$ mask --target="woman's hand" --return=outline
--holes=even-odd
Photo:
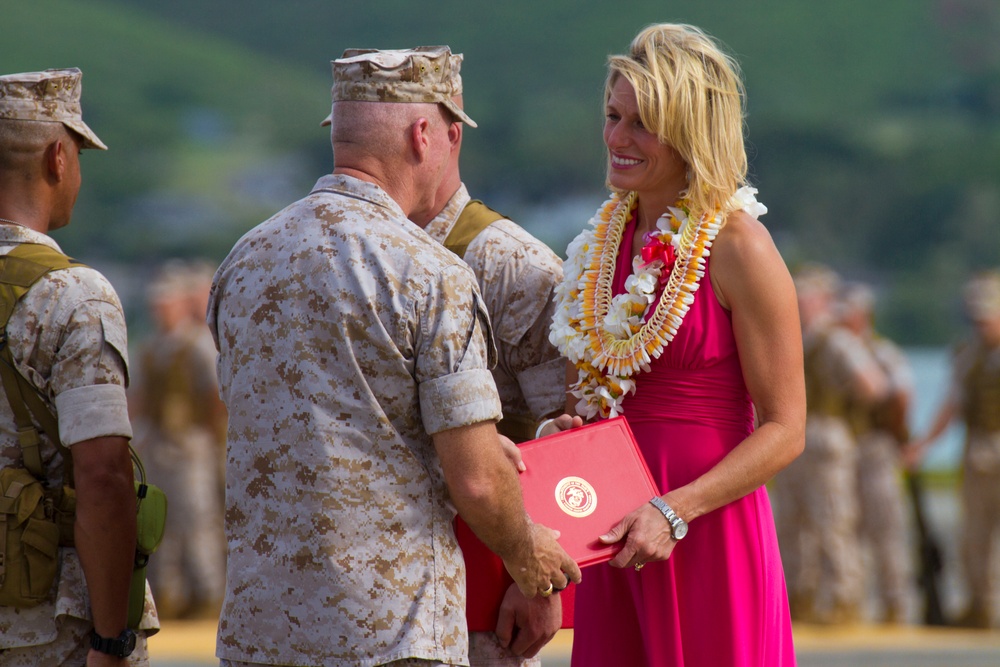
[[[671,554],[676,543],[672,536],[671,526],[660,511],[650,504],[646,503],[629,514],[607,533],[598,537],[603,544],[611,544],[625,540],[623,548],[610,562],[612,566],[623,568],[634,566],[638,567],[650,561],[666,560]]]
[[[519,473],[525,471],[526,467],[523,461],[521,453],[519,448],[512,440],[505,436],[498,433],[498,435],[504,454]]]
[[[581,417],[568,414],[563,414],[555,418],[544,420],[538,431],[536,437],[541,437],[554,434],[582,426],[584,423]]]

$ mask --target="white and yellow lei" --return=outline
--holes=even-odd
[[[589,226],[568,245],[563,282],[555,288],[557,306],[550,331],[550,341],[579,369],[578,381],[569,387],[570,393],[580,399],[576,406],[577,413],[588,419],[595,416],[614,417],[622,413],[622,403],[626,395],[635,391],[634,374],[648,370],[651,359],[658,358],[673,338],[694,300],[713,242],[723,222],[719,213],[693,221],[684,199],[657,220],[656,231],[647,234],[642,254],[633,259],[633,273],[625,280],[626,293],[612,297],[612,287],[619,247],[636,200],[636,192],[622,196],[615,194],[598,209]],[[728,210],[744,210],[756,218],[768,210],[755,199],[756,188],[742,187],[735,194]],[[646,317],[655,300],[663,270],[672,264],[663,292],[651,314]]]

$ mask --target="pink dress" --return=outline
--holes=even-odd
[[[786,591],[770,503],[763,486],[743,498],[692,521],[688,535],[675,548],[669,560],[647,563],[641,572],[601,564],[584,570],[582,584],[577,587],[572,667],[774,667],[796,665]],[[662,492],[687,484],[713,467],[753,430],[752,405],[743,379],[729,312],[718,303],[706,271],[694,301],[675,337],[648,372],[637,375],[637,392],[624,400],[624,413]],[[632,221],[625,230],[615,280],[615,293],[624,293],[624,280],[631,273]]]

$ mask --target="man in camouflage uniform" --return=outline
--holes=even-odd
[[[209,321],[219,348],[219,379],[230,416],[227,447],[227,496],[228,580],[217,645],[222,664],[403,665],[465,664],[468,658],[462,559],[452,527],[456,509],[491,549],[500,554],[522,592],[530,597],[579,580],[579,570],[547,528],[531,523],[523,509],[517,478],[495,432],[501,409],[487,364],[494,355],[491,327],[470,269],[406,218],[428,215],[456,137],[450,114],[471,122],[454,104],[450,49],[438,47],[409,51],[349,51],[333,63],[332,120],[335,172],[320,179],[311,193],[242,237],[218,270],[209,303]]]
[[[166,618],[217,617],[225,582],[225,559],[222,508],[219,486],[218,420],[222,414],[215,374],[215,350],[203,344],[205,334],[211,339],[202,315],[195,319],[192,304],[192,266],[174,260],[163,266],[147,290],[147,299],[156,330],[140,348],[134,395],[134,411],[137,416],[136,445],[142,456],[148,474],[171,500],[163,540],[155,558],[149,562],[147,576],[158,598],[160,615]]]
[[[901,349],[891,341],[877,334],[873,329],[874,295],[868,286],[854,284],[845,289],[839,303],[840,321],[868,351],[881,368],[887,381],[886,395],[874,402],[865,402],[853,394],[848,402],[848,419],[857,442],[859,517],[861,543],[869,546],[876,575],[877,592],[883,621],[889,623],[904,623],[912,595],[911,585],[912,569],[910,551],[907,539],[907,506],[900,480],[901,448],[909,440],[907,418],[912,392],[912,376],[909,364]]]
[[[852,393],[874,401],[885,393],[885,377],[877,364],[851,333],[833,322],[832,304],[840,279],[827,267],[810,266],[795,275],[802,324],[808,406],[805,451],[775,478],[773,488],[776,498],[776,524],[788,582],[791,611],[795,620],[835,623],[859,621],[862,592],[860,554],[857,539],[858,508],[855,443],[847,421],[847,399]]]
[[[561,262],[554,252],[512,221],[502,217],[490,223],[470,241],[461,257],[473,270],[493,327],[499,361],[492,371],[504,414],[497,429],[516,443],[533,438],[539,423],[545,418],[562,413],[565,405],[566,361],[547,338],[554,308],[553,291],[562,278]],[[526,599],[513,584],[505,599],[499,632],[470,632],[470,664],[474,667],[536,666],[541,662],[535,655],[556,634],[562,623],[561,595]],[[452,119],[459,137],[452,150],[447,170],[428,217],[413,219],[435,240],[448,247],[456,227],[471,198],[460,176],[461,119]],[[453,70],[457,77],[463,56],[453,55]],[[463,104],[460,87],[453,99],[459,107]],[[473,551],[474,557],[484,556]]]
[[[962,467],[961,495],[963,504],[962,555],[969,594],[968,607],[959,619],[959,625],[981,628],[991,627],[995,622],[992,604],[996,583],[996,541],[1000,535],[1000,271],[988,271],[975,276],[965,287],[966,311],[974,326],[974,336],[957,347],[953,360],[953,384],[927,434],[910,445],[907,457],[911,467],[919,463],[929,445],[941,435],[953,420],[960,418],[967,428]]]
[[[77,499],[74,548],[61,547],[59,572],[49,598],[37,606],[21,609],[0,606],[0,666],[148,665],[144,630],[139,632],[135,650],[128,659],[91,649],[92,634],[126,643],[128,592],[136,540],[136,505],[128,443],[132,433],[128,416],[125,389],[128,382],[126,326],[121,304],[111,284],[97,271],[81,266],[50,272],[33,284],[14,310],[7,327],[7,341],[17,370],[34,386],[57,417],[61,442],[69,448]],[[81,73],[77,68],[0,76],[0,253],[5,255],[23,243],[59,248],[47,233],[69,223],[81,181],[79,156],[82,148],[107,148],[83,122],[80,109]],[[0,466],[23,466],[13,414],[7,399],[0,399]],[[62,486],[64,460],[50,439],[43,433],[41,455],[50,486]],[[149,605],[141,626],[151,631],[158,627],[153,606]]]

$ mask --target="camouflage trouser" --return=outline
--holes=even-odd
[[[870,548],[876,574],[878,597],[886,613],[899,619],[907,606],[912,595],[910,584],[912,573],[911,555],[907,540],[907,507],[899,476],[899,448],[894,438],[884,431],[873,431],[858,438],[858,486],[860,506],[860,527],[862,542]]]
[[[81,667],[85,665],[90,646],[90,634],[93,626],[91,622],[73,617],[62,617],[58,626],[58,633],[54,641],[43,645],[22,648],[0,649],[0,667]],[[129,667],[149,667],[149,659],[145,631],[137,631],[136,647],[128,661]]]
[[[837,608],[859,606],[862,593],[860,573],[860,552],[857,542],[856,452],[850,433],[841,419],[811,416],[807,422],[806,443],[803,453],[774,479],[771,490],[775,505],[776,527],[791,600],[808,600],[811,607]]]
[[[471,667],[541,667],[541,661],[538,657],[527,659],[512,655],[509,651],[500,645],[499,640],[495,632],[469,632],[469,657]]]
[[[962,495],[964,517],[963,540],[963,561],[971,598],[971,606],[988,612],[996,586],[996,577],[993,570],[996,551],[996,540],[1000,535],[1000,466],[994,467],[971,465],[968,459],[963,470]],[[975,449],[980,443],[970,441],[970,449]]]

